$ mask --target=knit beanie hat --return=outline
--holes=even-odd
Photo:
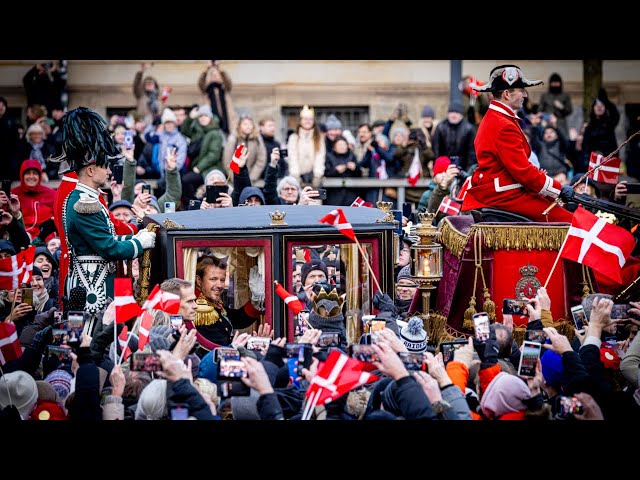
[[[568,382],[566,372],[562,363],[562,356],[557,353],[547,349],[542,355],[540,359],[542,367],[542,371],[543,377],[546,383],[557,389]]]
[[[398,282],[402,279],[408,279],[413,280],[410,269],[410,264],[406,265],[407,266],[402,267],[398,273],[396,281]]]
[[[518,377],[501,371],[489,384],[480,402],[483,413],[490,419],[498,418],[508,413],[525,411],[527,407],[523,401],[531,398],[531,391],[525,382]]]
[[[325,127],[329,130],[334,129],[342,129],[342,124],[338,118],[334,115],[333,114],[329,115],[325,123]]]
[[[44,381],[50,384],[56,391],[58,395],[61,402],[64,402],[71,391],[71,382],[73,377],[68,371],[60,369],[55,370],[45,377]]]
[[[464,109],[461,103],[457,102],[453,102],[449,105],[448,112],[456,112],[462,114],[464,114]]]
[[[422,118],[426,117],[430,117],[435,118],[435,114],[433,109],[431,106],[427,105],[425,105],[422,110],[421,115]]]
[[[50,401],[38,401],[34,409],[31,414],[31,420],[67,420],[67,416],[64,409],[59,403]]]
[[[427,351],[427,333],[423,327],[423,321],[417,317],[413,317],[408,322],[400,331],[400,337],[403,341],[409,352],[414,352],[419,353]]]
[[[213,113],[211,108],[210,105],[204,104],[199,107],[197,112],[198,116],[207,116],[213,119]]]
[[[37,400],[38,392],[36,382],[32,376],[20,370],[4,374],[0,379],[0,411],[10,405],[12,405],[16,407],[22,419],[28,419],[31,412]]]
[[[450,158],[446,156],[440,156],[435,160],[433,168],[433,174],[434,176],[440,173],[442,173],[446,171],[451,162]]]
[[[36,381],[38,393],[38,402],[42,402],[46,401],[51,402],[58,402],[58,395],[56,391],[51,384],[42,380],[38,380],[40,381]]]
[[[305,285],[305,281],[310,272],[314,270],[319,270],[323,271],[327,279],[329,278],[327,267],[323,261],[319,260],[313,260],[309,262],[302,265],[301,270],[301,281],[303,286]]]
[[[235,420],[260,420],[260,416],[257,407],[257,402],[260,396],[255,389],[250,389],[250,396],[235,396],[231,397],[231,408],[234,421]]]
[[[177,118],[174,112],[169,108],[165,108],[162,114],[161,119],[161,123],[171,122],[176,123],[177,123]]]

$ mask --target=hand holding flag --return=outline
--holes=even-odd
[[[248,152],[243,143],[236,148],[233,157],[231,161],[230,167],[234,174],[239,174],[242,167],[246,164],[246,160],[248,155]]]

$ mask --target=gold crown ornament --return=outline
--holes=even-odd
[[[304,117],[310,117],[314,118],[315,117],[315,113],[313,108],[309,108],[308,105],[304,105],[299,114],[301,118]]]
[[[275,212],[269,212],[269,215],[271,219],[271,221],[270,225],[287,225],[287,224],[284,220],[286,216],[286,211],[279,212],[281,211],[277,210],[277,208]]]

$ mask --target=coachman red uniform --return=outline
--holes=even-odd
[[[551,201],[561,195],[562,187],[559,182],[546,175],[528,161],[532,151],[519,124],[517,115],[510,107],[501,102],[493,100],[479,127],[474,143],[478,165],[471,179],[471,186],[467,191],[463,203],[462,212],[486,207],[490,207],[523,215],[535,221],[571,222],[572,214],[560,207],[553,208],[546,217],[541,214],[550,205]],[[497,91],[515,88],[524,88],[542,83],[541,81],[532,81],[525,79],[519,67],[508,65],[497,67],[493,70],[488,84],[477,89],[481,91]]]

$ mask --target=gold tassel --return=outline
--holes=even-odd
[[[439,345],[447,335],[445,330],[445,326],[447,322],[447,317],[437,312],[434,312],[429,314],[429,328],[428,333],[429,337],[429,343],[433,345]]]
[[[560,319],[553,325],[560,334],[566,336],[570,342],[575,337],[574,324],[564,319]]]
[[[489,318],[491,323],[496,322],[496,314],[495,316],[496,308],[495,303],[491,300],[489,291],[486,285],[483,289],[484,302],[483,303],[483,310],[488,313]]]
[[[461,258],[468,241],[468,236],[457,230],[450,224],[449,219],[445,217],[440,226],[439,229],[441,233],[440,242],[445,247],[454,255],[458,258]]]
[[[472,330],[474,329],[473,315],[477,312],[475,308],[476,302],[475,296],[472,296],[469,302],[469,307],[465,310],[464,315],[464,319],[463,326],[465,329]]]
[[[525,335],[526,327],[520,326],[514,326],[513,335],[514,340],[516,341],[519,346],[522,345],[522,344],[525,339]]]

